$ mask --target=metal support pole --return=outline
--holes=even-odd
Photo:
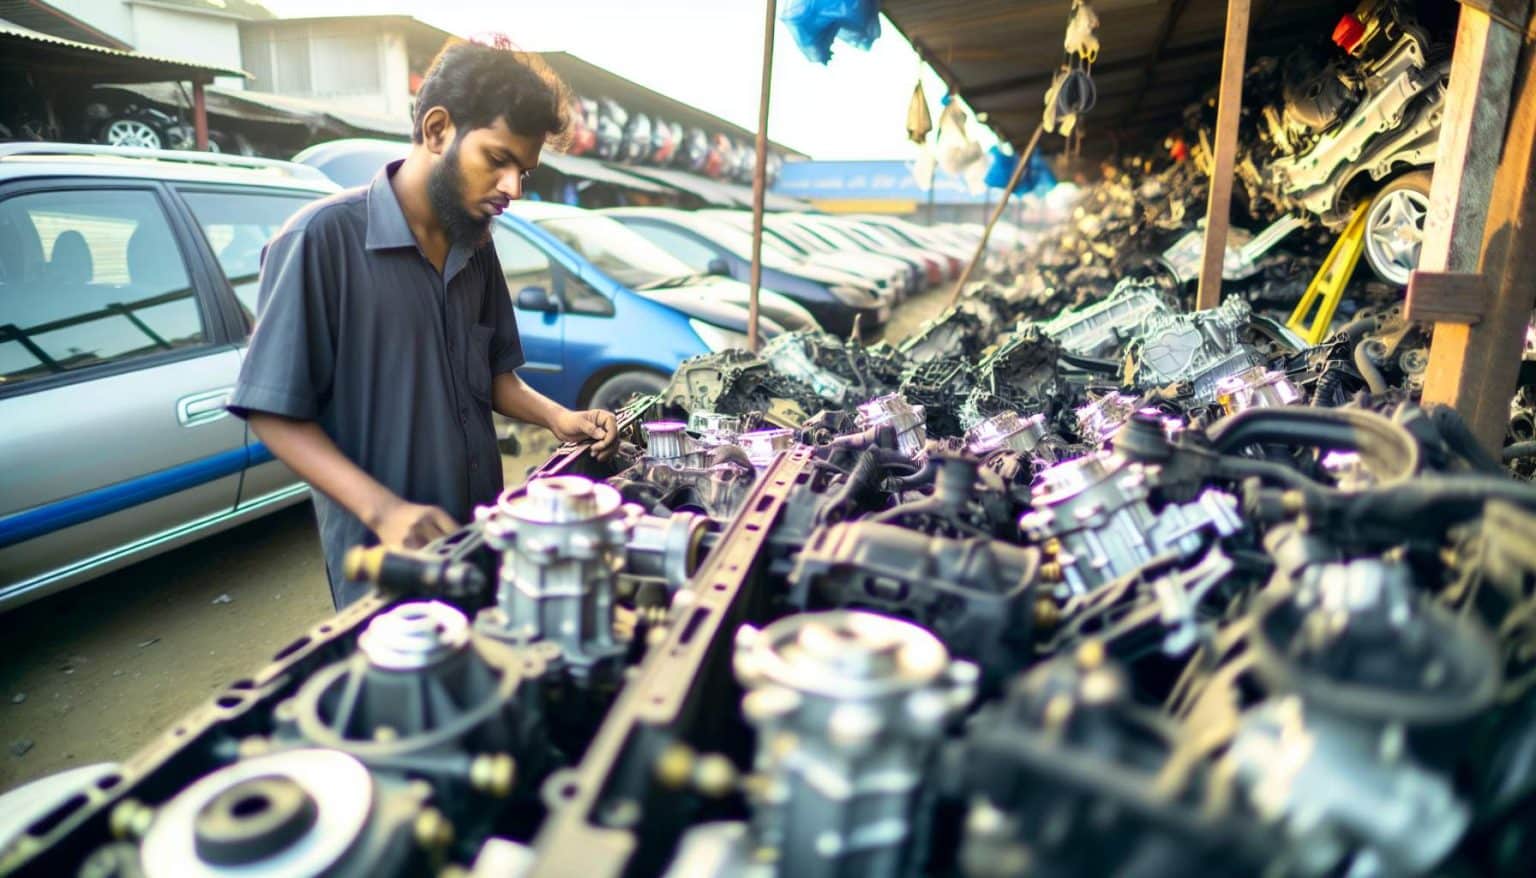
[[[1198,284],[1197,309],[1216,308],[1220,303],[1223,265],[1230,221],[1230,206],[1242,95],[1242,81],[1246,63],[1246,52],[1250,18],[1250,0],[1228,0],[1216,128],[1214,143],[1214,164],[1209,190],[1202,263]]]
[[[1509,415],[1509,400],[1517,382],[1529,319],[1536,297],[1529,279],[1536,274],[1536,49],[1521,45],[1518,33],[1498,34],[1505,26],[1472,7],[1463,6],[1447,107],[1467,101],[1457,119],[1461,131],[1442,131],[1440,145],[1465,148],[1467,161],[1455,171],[1476,178],[1481,157],[1497,157],[1491,180],[1475,273],[1467,270],[1463,238],[1477,223],[1476,188],[1450,193],[1460,201],[1445,202],[1455,181],[1444,182],[1446,166],[1437,167],[1426,240],[1419,269],[1409,280],[1408,317],[1436,321],[1422,401],[1453,405],[1464,417],[1484,448],[1495,453],[1502,446]],[[1497,77],[1514,80],[1507,129],[1488,131],[1482,118],[1485,104],[1498,104]],[[1485,48],[1463,49],[1480,34]]]
[[[1043,123],[1037,125],[1026,147],[1018,156],[1018,160],[1000,201],[991,214],[984,228],[983,233],[971,260],[956,283],[949,300],[951,306],[957,302],[965,285],[984,256],[991,232],[1007,205],[1010,195],[1020,179],[1026,165],[1034,153],[1039,141],[1043,128]]]
[[[776,5],[776,0],[766,0],[759,114],[756,138],[756,152],[753,183],[752,251],[751,256],[748,327],[748,349],[755,352],[759,347],[759,295],[762,269],[761,256],[766,179],[766,162],[768,146],[767,132],[770,98]]]
[[[209,143],[205,93],[204,88],[205,82],[201,79],[194,79],[192,83],[193,89],[193,112],[196,149],[206,151]]]

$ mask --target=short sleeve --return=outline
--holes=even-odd
[[[514,371],[525,363],[525,359],[510,292],[494,246],[488,245],[482,249],[488,261],[487,280],[487,311],[493,331],[490,348],[492,376]]]
[[[328,294],[317,244],[307,227],[287,229],[272,240],[264,254],[260,276],[256,322],[229,407],[231,413],[243,419],[254,411],[303,420],[317,420],[323,400],[329,395],[335,364],[335,336],[326,299]]]

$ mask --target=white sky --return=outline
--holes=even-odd
[[[568,51],[633,81],[755,131],[757,122],[764,5],[760,0],[382,0],[262,0],[277,15],[287,17],[358,14],[408,14],[450,32],[466,36],[491,31],[503,32],[525,50]],[[882,18],[882,35],[867,52],[836,42],[831,62],[824,68],[803,56],[782,22],[776,27],[769,137],[819,159],[913,159],[919,149],[905,139],[905,114],[921,65],[906,39]],[[921,70],[932,117],[937,122],[943,82],[924,65]],[[990,131],[973,123],[967,130],[986,147],[996,141]]]

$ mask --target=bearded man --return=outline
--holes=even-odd
[[[414,549],[451,532],[479,505],[493,502],[504,485],[492,412],[548,428],[562,441],[591,441],[600,457],[610,453],[617,437],[615,416],[606,411],[571,411],[531,389],[515,373],[524,360],[509,290],[490,238],[490,227],[538,165],[543,145],[566,130],[567,89],[535,56],[470,42],[452,42],[435,59],[418,93],[410,154],[382,169],[368,186],[330,196],[298,212],[269,243],[262,264],[256,324],[230,406],[272,453],[311,485],[334,604],[340,609],[368,591],[342,576],[344,554],[351,546],[377,544]]]

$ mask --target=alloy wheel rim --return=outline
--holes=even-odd
[[[127,147],[158,148],[162,146],[159,135],[148,125],[137,120],[122,119],[112,122],[108,127],[105,138],[109,145]]]
[[[1425,221],[1428,209],[1428,196],[1412,189],[1399,189],[1381,198],[1372,206],[1367,221],[1366,242],[1372,265],[1390,281],[1406,285],[1410,274],[1417,265],[1422,247]]]

